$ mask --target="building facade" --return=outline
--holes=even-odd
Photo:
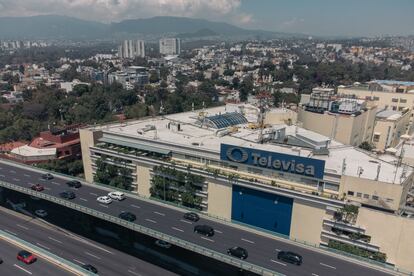
[[[126,40],[122,42],[122,43],[118,48],[118,57],[123,58],[128,58],[132,59],[138,57],[145,57],[145,42],[142,40]]]
[[[165,55],[179,55],[181,51],[181,40],[178,38],[162,38],[164,39],[160,39],[159,42],[160,54]]]

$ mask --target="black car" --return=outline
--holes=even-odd
[[[64,191],[59,194],[62,198],[67,199],[74,199],[76,196],[74,192],[70,191]]]
[[[246,259],[248,257],[248,253],[247,250],[241,247],[236,246],[227,250],[227,254],[228,254],[235,257],[242,259]]]
[[[76,188],[80,188],[82,185],[80,181],[74,180],[72,180],[65,183],[70,187]]]
[[[81,267],[86,270],[92,272],[96,274],[98,273],[98,270],[93,266],[89,264],[84,264],[86,265],[82,265]]]
[[[48,173],[42,175],[42,179],[49,180],[50,180],[54,178],[52,174]]]
[[[199,215],[193,212],[188,212],[190,213],[185,213],[183,217],[184,219],[189,220],[195,222],[197,222],[199,219]]]
[[[118,217],[124,220],[126,220],[132,222],[136,220],[136,216],[133,213],[124,211],[120,213]]]
[[[194,232],[197,233],[207,236],[213,236],[214,234],[215,233],[213,228],[207,225],[196,225],[194,228]]]
[[[301,265],[303,261],[302,256],[298,254],[292,252],[286,251],[280,251],[277,256],[277,258],[286,262],[293,263],[291,264]]]

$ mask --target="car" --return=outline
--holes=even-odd
[[[117,191],[113,191],[113,192],[108,193],[108,195],[111,199],[118,200],[120,201],[125,199],[125,194],[121,192]]]
[[[241,259],[246,259],[248,257],[248,253],[247,250],[241,247],[237,246],[230,248],[227,250],[227,254]]]
[[[156,245],[160,247],[168,249],[171,248],[172,245],[169,243],[165,241],[161,240],[157,240],[155,241],[155,245]]]
[[[66,199],[70,199],[68,200],[76,198],[76,194],[74,192],[70,191],[64,191],[59,194],[62,198]]]
[[[296,253],[288,251],[280,251],[277,256],[278,259],[286,262],[298,265],[301,265],[303,261],[303,260],[302,256]]]
[[[136,220],[136,216],[132,213],[130,212],[124,211],[120,213],[118,217],[124,220],[126,220],[132,222]]]
[[[44,190],[44,186],[40,184],[33,184],[31,187],[32,190],[37,191],[39,192]]]
[[[112,199],[110,197],[106,196],[101,196],[97,198],[97,201],[100,203],[106,204],[110,204],[112,201]]]
[[[197,233],[204,235],[209,237],[214,235],[214,230],[211,226],[205,225],[196,225],[194,228],[194,232]]]
[[[42,175],[42,179],[49,180],[53,179],[54,177],[52,174],[48,173]]]
[[[72,180],[65,183],[70,187],[76,188],[80,188],[82,185],[80,181],[76,180]]]
[[[197,222],[199,219],[199,215],[197,213],[191,212],[187,212],[189,213],[185,213],[183,217],[184,219],[189,220],[195,222]]]
[[[81,266],[82,268],[86,270],[94,273],[95,274],[99,273],[98,272],[98,270],[93,266],[89,264],[85,264]]]
[[[25,250],[22,250],[18,252],[17,256],[17,260],[24,262],[25,264],[29,264],[33,263],[37,260],[36,256],[35,256],[31,253]]]
[[[42,218],[47,216],[48,215],[47,211],[46,211],[42,209],[37,209],[39,210],[35,210],[35,214],[39,217],[43,217]]]
[[[3,259],[1,257],[0,259],[0,264],[4,263],[3,262]]]

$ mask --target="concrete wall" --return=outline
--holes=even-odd
[[[373,143],[377,149],[383,151],[387,148],[394,147],[399,143],[401,135],[405,135],[407,131],[407,127],[410,122],[410,112],[406,112],[403,116],[396,120],[379,119],[376,122],[374,130],[374,134],[380,134],[378,142],[374,141],[375,135],[374,135],[373,139]],[[390,132],[387,131],[390,130]]]
[[[286,112],[274,111],[267,112],[264,119],[264,123],[267,124],[286,124],[290,121],[291,124],[296,124],[297,120],[297,113],[291,110],[286,109]]]
[[[149,197],[150,197],[151,179],[150,171],[151,167],[150,165],[144,164],[139,164],[138,163],[136,173],[137,171],[137,192],[140,196]]]
[[[89,148],[93,146],[97,143],[98,139],[102,137],[102,132],[100,131],[95,131],[85,128],[87,129],[80,129],[79,132],[80,137],[81,149],[83,163],[85,179],[87,182],[92,183],[93,179],[92,162]]]
[[[323,224],[323,220],[325,216],[326,212],[325,207],[319,204],[304,201],[299,199],[295,199],[294,201],[292,213],[292,218],[290,234],[290,238],[308,242],[310,243],[319,245],[321,238],[321,233]]]
[[[207,187],[208,195],[208,207],[207,211],[210,215],[219,217],[224,219],[231,220],[232,198],[232,184],[227,182],[223,182],[213,179],[208,179],[208,189]]]

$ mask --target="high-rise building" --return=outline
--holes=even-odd
[[[118,56],[121,58],[130,58],[141,57],[145,57],[145,44],[143,40],[124,40],[118,49]]]
[[[181,48],[181,42],[179,38],[162,38],[164,39],[160,39],[159,44],[160,50],[160,54],[167,55],[173,55],[180,54]]]

